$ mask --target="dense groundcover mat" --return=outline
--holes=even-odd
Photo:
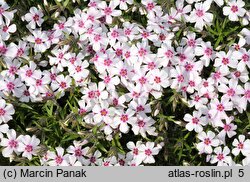
[[[23,165],[78,166],[86,165],[111,166],[170,165],[250,165],[250,114],[249,110],[250,92],[249,74],[250,62],[250,1],[236,0],[118,0],[103,1],[99,0],[18,0],[8,1],[0,0],[0,165]]]

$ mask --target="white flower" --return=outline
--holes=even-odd
[[[40,27],[42,24],[44,20],[42,17],[43,17],[43,14],[41,10],[39,10],[35,7],[31,7],[30,10],[30,12],[26,14],[25,14],[24,18],[28,23],[29,21],[28,27],[32,28],[30,29],[34,29],[36,28],[36,24]]]
[[[6,104],[6,101],[4,99],[0,99],[0,125],[2,122],[6,123],[11,120],[12,120],[12,116],[15,112],[15,111],[12,104]]]
[[[213,150],[212,151],[212,147],[218,146],[219,144],[219,140],[215,138],[215,133],[211,131],[208,131],[206,134],[203,130],[201,133],[199,133],[197,137],[202,141],[196,145],[198,146],[196,146],[199,151],[199,153],[204,153],[204,152],[208,154],[211,154]]]
[[[2,151],[2,155],[5,157],[11,157],[13,154],[14,151],[16,154],[19,154],[18,149],[20,143],[22,138],[22,135],[21,135],[17,137],[16,138],[16,134],[15,130],[11,129],[12,130],[7,131],[7,133],[6,133],[8,138],[2,138],[1,141],[0,145],[4,147],[5,147]]]
[[[23,157],[27,157],[30,161],[32,159],[32,155],[35,155],[36,157],[39,148],[38,146],[40,142],[40,140],[34,136],[30,137],[29,135],[26,135],[22,137],[18,147],[18,152],[23,152],[22,155]]]
[[[199,30],[203,30],[203,27],[206,25],[210,25],[213,19],[213,14],[207,12],[210,8],[211,2],[208,0],[207,0],[203,3],[195,3],[195,9],[191,12],[190,17],[190,21],[191,23],[195,23],[195,28],[197,28]]]
[[[202,113],[200,112],[194,111],[193,114],[193,116],[189,114],[185,114],[184,119],[184,120],[188,122],[186,125],[186,129],[190,131],[194,130],[195,132],[199,133],[203,131],[203,127],[201,126],[205,126],[207,123],[207,121],[205,117],[201,117]]]
[[[32,30],[33,36],[31,35],[28,36],[27,39],[29,42],[34,43],[34,48],[35,52],[44,52],[49,48],[48,37],[46,33],[39,30],[34,30],[33,32]]]
[[[239,17],[243,17],[246,12],[247,11],[243,8],[245,4],[245,2],[241,0],[229,0],[228,5],[230,6],[225,6],[223,9],[223,14],[226,16],[228,16],[229,20],[234,21],[238,21],[239,19]]]
[[[67,166],[69,165],[67,161],[68,155],[64,155],[64,149],[61,147],[56,147],[55,150],[56,148],[56,152],[53,152],[49,151],[47,156],[50,160],[48,161],[48,165],[53,166]]]
[[[232,160],[231,156],[228,156],[229,153],[230,155],[230,150],[226,145],[223,149],[223,151],[221,147],[217,147],[214,149],[214,153],[217,155],[212,155],[211,160],[211,162],[210,160],[211,164],[217,163],[218,166],[223,166],[224,164],[225,163],[230,164]]]
[[[155,163],[155,160],[153,156],[158,154],[162,147],[160,146],[162,145],[157,144],[156,148],[154,142],[147,142],[145,146],[145,144],[140,145],[138,149],[139,149],[140,154],[139,154],[143,160],[144,163]]]
[[[245,139],[245,136],[243,135],[239,135],[238,139],[234,139],[233,143],[232,143],[234,147],[237,147],[233,149],[232,152],[235,156],[239,155],[240,151],[244,156],[249,156],[250,154],[250,141],[249,139]]]

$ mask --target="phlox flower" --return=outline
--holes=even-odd
[[[30,137],[29,135],[24,135],[26,136],[22,136],[21,141],[19,144],[18,149],[19,152],[21,152],[23,157],[27,157],[30,161],[32,159],[32,155],[36,156],[39,148],[40,140],[34,136]]]
[[[199,153],[204,153],[204,152],[208,154],[211,154],[213,150],[212,147],[214,147],[218,146],[220,142],[219,140],[215,138],[215,133],[211,131],[209,131],[206,133],[203,131],[199,133],[197,137],[202,141],[196,145],[198,146],[196,146],[199,151]]]
[[[48,37],[46,33],[39,30],[36,30],[32,31],[32,33],[34,35],[29,35],[27,38],[28,41],[34,44],[34,48],[35,52],[44,52],[49,48]]]
[[[17,137],[16,136],[16,131],[12,129],[8,131],[7,132],[7,138],[2,138],[0,144],[0,145],[4,147],[4,149],[2,151],[2,155],[5,157],[11,157],[13,154],[14,151],[17,155],[21,153],[18,152],[18,148],[22,138],[22,135],[21,135]]]
[[[239,19],[239,17],[243,17],[246,12],[247,11],[243,8],[245,4],[245,2],[241,0],[229,0],[228,2],[228,6],[223,7],[223,14],[226,16],[228,16],[229,20],[234,21],[238,21]]]
[[[47,162],[49,166],[67,166],[69,165],[67,161],[68,156],[70,155],[68,154],[65,155],[64,153],[64,149],[61,147],[57,147],[56,146],[55,151],[49,151],[47,156],[49,160],[48,162]]]
[[[232,160],[232,157],[227,155],[231,154],[230,153],[230,149],[226,146],[222,149],[221,147],[216,147],[214,150],[215,155],[212,155],[211,159],[210,163],[211,161],[211,164],[217,163],[218,166],[223,166],[224,164],[225,163],[230,164]]]
[[[43,12],[35,7],[31,7],[29,11],[30,12],[24,15],[24,19],[28,22],[29,22],[28,27],[32,28],[30,29],[35,29],[37,24],[40,28],[41,26],[44,21],[43,16]]]
[[[186,129],[190,131],[194,130],[195,132],[199,133],[203,131],[203,127],[201,127],[207,125],[207,121],[205,117],[201,116],[203,114],[200,112],[194,111],[193,114],[193,116],[189,114],[185,114],[184,119],[184,120],[188,122],[186,125]]]
[[[119,10],[115,10],[115,8],[116,8],[118,4],[114,1],[111,1],[108,6],[107,3],[104,1],[100,1],[102,2],[98,3],[98,6],[101,10],[102,15],[105,16],[106,22],[107,24],[111,24],[113,19],[112,17],[117,17],[121,15],[123,13]]]
[[[207,0],[203,3],[195,3],[195,8],[191,13],[189,19],[190,22],[196,24],[193,26],[199,30],[203,30],[203,27],[206,25],[210,25],[213,19],[213,14],[206,12],[210,9],[211,1]]]
[[[240,154],[238,153],[242,153],[245,156],[249,156],[250,152],[250,140],[245,138],[245,136],[244,135],[240,135],[239,134],[238,139],[234,139],[233,143],[231,144],[235,147],[232,151],[232,153],[236,156]]]

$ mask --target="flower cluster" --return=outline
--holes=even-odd
[[[6,157],[22,156],[30,160],[35,156],[41,157],[41,165],[102,165],[106,166],[115,165],[125,165],[136,166],[155,162],[154,156],[158,154],[164,143],[160,142],[146,141],[158,135],[157,122],[152,107],[154,100],[160,100],[166,90],[174,90],[180,93],[190,108],[194,108],[193,113],[185,113],[183,120],[187,122],[186,127],[188,131],[196,131],[199,142],[195,145],[200,154],[207,154],[207,162],[220,165],[234,165],[233,156],[245,156],[239,164],[250,165],[250,141],[245,133],[239,133],[234,116],[245,113],[250,101],[250,85],[249,81],[250,53],[248,47],[250,43],[250,29],[244,28],[239,32],[238,43],[234,43],[226,49],[221,49],[214,47],[213,42],[203,39],[200,32],[213,25],[214,14],[210,12],[211,5],[223,9],[223,14],[228,17],[229,21],[241,21],[242,25],[247,25],[250,19],[250,12],[244,9],[245,2],[241,0],[230,0],[226,3],[222,0],[178,0],[167,14],[155,0],[142,0],[140,5],[132,0],[113,0],[109,2],[97,0],[89,0],[86,9],[75,9],[73,17],[65,17],[61,16],[51,29],[44,29],[43,25],[46,21],[44,13],[41,8],[33,7],[21,19],[27,24],[28,34],[14,41],[10,41],[10,37],[18,30],[13,22],[15,10],[10,10],[5,1],[0,0],[0,52],[3,68],[0,75],[0,144],[3,148],[2,155]],[[111,142],[117,135],[121,138],[127,134],[132,134],[141,139],[135,142],[127,141],[127,153],[107,156],[92,148],[91,144],[88,140],[78,141],[74,140],[73,145],[66,148],[59,146],[55,148],[48,146],[49,150],[41,155],[43,143],[34,135],[17,135],[15,129],[10,129],[7,123],[13,119],[14,108],[10,101],[26,103],[36,103],[52,100],[63,99],[69,92],[79,89],[78,108],[77,112],[85,125],[94,126],[88,131],[93,132],[95,127],[103,133],[106,141]],[[121,17],[125,12],[138,10],[147,20],[145,25],[129,21]],[[182,37],[177,41],[175,36],[181,29],[181,25],[189,24],[193,26],[193,30],[184,29]]]

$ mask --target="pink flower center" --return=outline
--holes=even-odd
[[[248,99],[250,99],[250,90],[246,90],[244,96]]]
[[[217,110],[221,112],[224,111],[224,107],[223,104],[218,104],[217,106]]]
[[[225,124],[224,127],[224,129],[226,132],[231,130],[231,126],[229,124]]]
[[[10,148],[16,148],[18,143],[17,141],[12,139],[13,140],[10,140],[8,144]]]
[[[58,57],[59,59],[63,59],[64,55],[63,53],[59,53]]]
[[[185,70],[188,71],[192,71],[192,70],[194,66],[195,65],[193,65],[189,63],[185,65]]]
[[[203,10],[199,9],[197,11],[196,9],[196,14],[199,18],[200,17],[204,16],[204,14]]]
[[[119,36],[119,32],[115,30],[114,29],[111,33],[111,35],[113,38],[117,38]]]
[[[244,143],[240,142],[237,146],[238,149],[243,149],[244,147]]]
[[[211,56],[213,52],[211,48],[206,48],[205,50],[205,54],[210,57]]]
[[[59,23],[58,25],[59,29],[62,29],[60,30],[64,29],[64,23]]]
[[[231,7],[231,11],[235,13],[238,11],[238,6],[234,5]]]
[[[111,80],[112,79],[108,76],[107,75],[104,79],[104,81],[107,85]]]
[[[36,44],[41,44],[42,43],[42,39],[38,38],[36,38],[35,41]]]
[[[104,164],[104,166],[109,166],[110,162],[109,161],[105,161]]]
[[[150,149],[146,149],[145,151],[145,155],[150,156],[151,156],[152,152]]]
[[[193,81],[189,81],[189,85],[190,87],[194,87],[195,86],[195,82]]]
[[[26,145],[25,150],[28,152],[32,152],[33,150],[33,146],[31,145]]]
[[[104,14],[106,15],[110,15],[112,13],[112,9],[110,7],[106,7],[104,10]]]
[[[224,159],[224,155],[221,153],[217,155],[217,159],[220,161]]]
[[[173,56],[173,51],[169,50],[165,52],[165,56],[169,58],[172,58]]]
[[[25,90],[23,93],[23,95],[27,97],[31,95],[30,94],[28,90]]]
[[[138,126],[141,128],[143,128],[144,127],[146,123],[142,120],[139,120],[138,122]]]
[[[128,51],[124,54],[125,58],[129,58],[131,56],[129,51]]]
[[[56,74],[55,73],[51,73],[50,76],[51,81],[52,80],[56,80]]]
[[[75,152],[75,156],[79,157],[83,155],[82,154],[81,148],[80,150],[79,148],[74,151]]]
[[[95,97],[95,92],[93,91],[89,91],[88,93],[88,97],[92,99]]]
[[[10,66],[9,71],[9,73],[14,75],[17,71],[17,67],[14,66]]]
[[[139,153],[139,152],[138,148],[134,148],[133,150],[133,154],[136,155],[140,154]]]
[[[67,85],[66,82],[62,82],[61,81],[60,86],[62,89],[66,88]]]
[[[197,125],[199,123],[199,119],[197,117],[193,117],[195,118],[192,118],[192,123]]]
[[[144,38],[147,38],[150,34],[148,32],[144,31],[142,34],[143,39]]]
[[[228,96],[234,96],[235,94],[235,90],[231,88],[231,89],[228,90],[227,93]]]
[[[105,67],[106,66],[110,66],[112,64],[112,60],[110,59],[105,59],[104,62]]]
[[[125,69],[121,69],[120,71],[120,75],[123,77],[125,77],[127,74],[127,70]]]
[[[24,54],[24,50],[21,48],[19,48],[16,55],[18,57],[22,56]]]
[[[184,76],[183,75],[179,75],[177,78],[178,82],[183,82],[184,80]]]
[[[235,71],[234,73],[235,77],[239,78],[241,75],[242,74],[238,71]]]
[[[98,34],[97,33],[94,37],[94,41],[97,42],[101,40],[101,36]]]
[[[191,40],[188,40],[187,44],[189,45],[187,46],[194,47],[196,43],[197,42],[193,39],[190,39]]]
[[[149,64],[148,62],[148,69],[152,70],[155,69],[156,66],[154,62],[150,62]]]
[[[149,10],[152,10],[154,7],[154,3],[148,3],[146,8]]]
[[[78,21],[78,27],[83,28],[85,24],[84,23],[83,21]]]
[[[138,52],[139,56],[142,57],[146,55],[147,54],[147,50],[143,48],[140,48]]]
[[[124,122],[124,123],[128,121],[128,115],[124,114],[122,114],[120,118],[121,121]]]
[[[205,146],[206,145],[210,145],[211,144],[211,140],[209,138],[205,138],[204,141]]]
[[[31,77],[33,75],[33,71],[30,69],[28,70],[27,70],[25,75],[28,77]]]
[[[55,159],[55,161],[57,164],[61,164],[63,162],[63,158],[61,156],[57,156]]]
[[[101,116],[106,116],[108,113],[109,112],[105,109],[102,109],[100,112]]]
[[[208,87],[209,85],[207,81],[206,80],[203,84],[204,87]]]
[[[36,81],[36,86],[41,86],[42,85],[42,81],[43,80],[39,79],[37,80]]]
[[[242,59],[244,62],[248,62],[249,60],[249,56],[246,54],[245,53],[242,57]]]
[[[167,38],[166,37],[165,35],[161,33],[159,36],[159,38],[162,42],[163,41]]]
[[[82,71],[82,67],[78,65],[79,66],[76,66],[75,70],[77,71],[75,72],[79,72],[78,73]]]
[[[229,64],[229,59],[227,58],[222,58],[222,63],[225,65]]]
[[[198,102],[200,99],[200,98],[197,94],[194,98],[194,101]]]
[[[38,21],[39,19],[39,15],[37,14],[36,13],[33,17],[34,22],[35,21]]]
[[[120,165],[123,166],[125,165],[125,161],[122,159],[120,159],[119,162]]]
[[[213,74],[213,78],[217,80],[221,78],[221,73],[220,72],[216,72]]]
[[[141,112],[145,110],[145,109],[142,105],[138,105],[140,106],[137,106],[136,110],[137,112]]]
[[[116,49],[116,55],[118,56],[122,56],[123,51],[121,50],[123,49]]]
[[[146,83],[147,79],[145,77],[141,77],[139,80],[140,84],[144,85]]]
[[[132,30],[128,28],[127,29],[126,28],[124,32],[125,34],[126,35],[130,35],[132,31]]]
[[[8,26],[4,25],[6,26],[3,26],[2,30],[4,31],[2,32],[7,32],[8,30]]]
[[[154,81],[157,83],[161,83],[161,78],[157,76],[155,76]]]
[[[181,62],[182,62],[187,58],[185,54],[180,54],[179,57]]]
[[[90,156],[90,161],[91,163],[95,163],[96,161],[96,159],[93,155],[91,158]]]
[[[8,90],[14,90],[15,86],[16,85],[12,82],[8,82],[10,83],[7,83],[7,86]]]
[[[6,112],[3,108],[0,108],[0,116],[4,116]]]

